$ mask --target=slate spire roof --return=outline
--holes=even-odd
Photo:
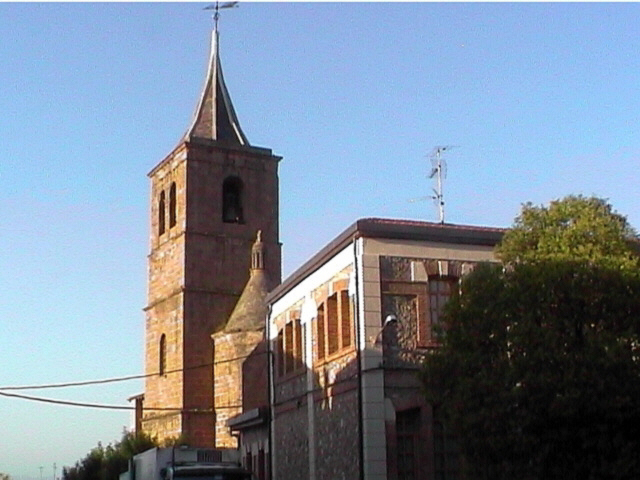
[[[187,141],[195,137],[215,140],[230,145],[249,146],[249,142],[242,131],[225,84],[220,61],[219,50],[219,34],[217,28],[214,28],[211,35],[211,43],[209,61],[204,86],[190,126],[185,134],[183,140]]]
[[[227,333],[242,331],[255,331],[264,328],[268,309],[265,299],[269,291],[269,279],[265,269],[264,256],[264,245],[261,239],[261,232],[258,231],[256,240],[252,248],[250,277],[230,317],[224,330]]]

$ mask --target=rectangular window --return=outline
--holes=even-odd
[[[266,458],[263,447],[262,449],[261,447],[258,452],[258,473],[257,471],[258,480],[266,480]]]
[[[294,360],[293,337],[293,323],[290,322],[285,325],[284,345],[285,349],[284,361],[285,363],[285,373],[289,373],[293,371],[294,367]]]
[[[286,324],[279,332],[277,338],[277,375],[282,376],[299,370],[303,367],[304,363],[303,357],[304,353],[304,330],[298,318]]]
[[[397,457],[398,480],[414,480],[418,478],[418,460],[417,456],[419,440],[420,420],[420,410],[416,408],[409,410],[396,412]]]
[[[285,354],[284,349],[284,330],[280,330],[277,337],[277,370],[278,376],[284,375]]]
[[[293,341],[294,345],[294,363],[293,367],[295,371],[299,369],[303,366],[303,344],[304,346],[303,337],[303,329],[299,319],[295,319],[293,322],[293,331],[294,337]]]
[[[250,451],[247,451],[245,455],[245,463],[244,467],[248,470],[253,472],[253,468],[252,455]]]
[[[324,303],[318,307],[317,312],[316,324],[317,328],[317,352],[318,360],[323,360],[325,357],[325,326]]]
[[[271,454],[270,450],[266,452],[265,475],[265,480],[271,480]]]
[[[327,308],[326,314],[327,318],[326,322],[327,324],[328,346],[328,354],[330,355],[338,351],[340,346],[339,320],[338,315],[337,294],[334,294],[327,298],[326,304]]]
[[[438,414],[437,410],[434,410],[433,436],[434,452],[434,469],[435,479],[440,480],[456,480],[460,478],[460,460],[461,456],[459,448],[455,438],[448,430]]]
[[[340,291],[340,298],[341,328],[341,332],[342,348],[350,347],[351,343],[351,336],[352,312],[352,308],[349,295],[347,290]]]
[[[341,290],[328,297],[325,302],[318,307],[318,313],[316,321],[317,352],[317,358],[320,362],[327,357],[353,345],[352,334],[352,322],[353,316],[351,302],[347,290]]]
[[[435,340],[436,331],[436,327],[441,324],[441,316],[445,305],[453,293],[458,283],[457,279],[450,277],[430,277],[428,281],[429,305],[431,338]]]

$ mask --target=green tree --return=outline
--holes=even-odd
[[[120,474],[128,469],[128,460],[138,453],[159,445],[158,442],[152,437],[144,433],[133,433],[125,431],[120,441],[105,447],[100,443],[72,467],[63,467],[63,480],[117,480]]]
[[[0,471],[0,480],[11,480],[11,478],[9,474],[1,473]]]
[[[632,247],[638,245],[636,233],[625,217],[615,212],[612,207],[606,200],[595,197],[568,196],[561,200],[552,201],[549,206],[535,206],[530,203],[523,205],[522,212],[516,219],[513,228],[509,230],[496,250],[498,257],[505,263],[530,262],[554,260],[559,261],[571,261],[582,260],[592,263],[601,263],[627,268],[639,268],[638,256],[632,254]]]
[[[637,454],[640,442],[634,427],[640,419],[640,277],[628,241],[633,233],[623,218],[612,212],[605,201],[570,196],[547,209],[525,206],[511,234],[505,235],[499,254],[506,265],[480,265],[462,281],[461,293],[450,300],[445,313],[446,334],[442,336],[442,346],[425,361],[424,378],[428,399],[458,436],[468,469],[469,479],[640,479],[640,465]],[[558,220],[565,211],[573,211],[577,217]],[[608,235],[608,242],[593,236]],[[595,223],[590,230],[587,217]]]

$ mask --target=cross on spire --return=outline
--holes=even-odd
[[[216,3],[208,6],[203,9],[208,10],[214,10],[213,18],[214,22],[214,31],[218,31],[218,23],[220,15],[218,10],[223,9],[234,8],[238,6],[238,1],[225,2],[221,4],[217,0]]]
[[[196,137],[214,140],[233,145],[249,146],[249,144],[241,129],[226,86],[224,80],[220,63],[218,41],[219,34],[217,29],[220,9],[237,7],[237,1],[221,3],[217,2],[206,7],[207,10],[214,10],[214,29],[211,33],[211,47],[207,73],[204,86],[191,124],[184,137],[185,140]]]

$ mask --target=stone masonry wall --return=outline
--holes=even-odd
[[[263,331],[252,332],[235,332],[229,333],[221,332],[213,335],[215,355],[213,378],[214,378],[214,406],[216,422],[215,431],[215,446],[219,448],[225,447],[232,448],[237,448],[237,438],[232,435],[226,421],[246,410],[267,404],[266,355],[259,351],[261,346],[264,351]],[[258,353],[255,357],[251,356],[254,352]],[[250,371],[246,372],[248,363]],[[251,366],[252,360],[255,365]]]
[[[330,480],[359,478],[359,436],[356,352],[354,318],[351,310],[350,316],[351,342],[345,346],[340,342],[336,343],[340,348],[321,357],[317,351],[321,345],[328,346],[330,340],[328,335],[343,335],[342,323],[337,331],[324,330],[327,336],[323,342],[318,341],[318,317],[303,326],[304,338],[302,345],[311,345],[311,354],[305,350],[303,358],[312,358],[312,367],[282,374],[278,374],[278,343],[275,342],[276,355],[275,394],[275,416],[274,429],[276,441],[274,452],[276,463],[275,477],[281,480],[308,478],[314,470],[316,480]],[[347,267],[322,284],[315,287],[310,293],[318,306],[325,305],[325,315],[329,314],[326,300],[337,292],[347,291],[351,267]],[[279,332],[300,316],[303,298],[292,305],[275,319],[275,325]],[[348,313],[350,305],[339,304],[340,318]],[[345,301],[352,302],[351,296]]]
[[[459,279],[477,265],[473,253],[469,253],[469,259],[450,260],[441,258],[426,258],[391,256],[379,256],[380,278],[381,319],[394,314],[398,321],[385,327],[382,337],[382,347],[384,358],[384,395],[392,412],[387,412],[385,424],[387,452],[387,477],[396,478],[398,474],[398,435],[395,417],[402,412],[411,412],[415,417],[415,441],[423,447],[416,450],[414,457],[416,479],[434,479],[435,471],[433,421],[432,409],[426,402],[422,383],[419,377],[420,366],[432,348],[437,348],[437,337],[433,337],[431,331],[430,300],[428,287],[431,277]],[[426,342],[420,338],[425,332],[429,337]]]
[[[309,478],[309,444],[307,407],[294,408],[280,412],[274,426],[274,434],[275,442],[273,455],[275,455],[275,464],[274,480],[293,480]]]
[[[224,327],[249,277],[249,264],[251,249],[257,230],[262,230],[267,271],[275,286],[280,280],[280,249],[278,225],[278,157],[272,156],[270,150],[249,148],[226,148],[216,142],[194,139],[177,148],[151,172],[151,219],[149,267],[145,369],[147,373],[156,373],[159,367],[159,342],[164,333],[166,340],[166,370],[183,369],[183,372],[148,377],[145,387],[145,407],[183,408],[182,414],[144,411],[143,429],[162,438],[181,435],[193,446],[212,447],[215,439],[214,392],[214,351],[211,335]],[[230,176],[238,177],[242,184],[243,223],[224,223],[222,217],[222,184]],[[176,187],[176,226],[170,224],[170,191],[173,182]],[[159,231],[160,194],[165,191],[165,233]],[[234,374],[237,384],[241,385],[240,378]]]
[[[333,396],[328,400],[315,402],[316,434],[316,479],[331,480],[350,480],[359,478],[359,436],[358,413],[358,398],[356,388],[344,393]]]
[[[215,248],[208,249],[210,257],[202,257],[213,271],[207,274],[190,278],[191,285],[198,288],[242,291],[248,277],[250,257],[246,252],[250,252],[258,230],[262,230],[262,240],[265,246],[266,269],[274,286],[280,283],[281,273],[281,247],[279,241],[278,157],[224,149],[210,149],[199,145],[190,147],[188,177],[189,187],[188,196],[189,208],[187,222],[188,232],[194,235],[210,237],[207,241],[218,242]],[[243,224],[222,223],[222,187],[224,180],[231,176],[238,177],[242,183]],[[206,248],[198,247],[198,255],[207,255]],[[226,276],[222,276],[217,272],[224,272]]]
[[[148,287],[148,304],[146,308],[145,351],[145,371],[146,375],[155,374],[146,378],[144,408],[142,427],[144,431],[156,436],[161,440],[179,436],[183,430],[181,410],[183,403],[183,375],[181,370],[183,366],[183,295],[181,289],[184,282],[184,217],[185,165],[183,152],[178,152],[155,171],[152,177],[150,242],[151,250],[148,259],[149,280]],[[171,227],[169,221],[169,195],[170,185],[175,182],[176,186],[176,225]],[[165,192],[165,233],[159,234],[159,199],[161,190]],[[166,357],[165,374],[159,375],[160,355],[160,338],[165,335]],[[157,407],[178,409],[175,411],[152,410]]]
[[[279,280],[280,270],[280,247],[277,237],[277,205],[271,205],[277,198],[277,161],[270,157],[259,157],[222,149],[207,149],[201,146],[190,146],[188,155],[186,240],[185,257],[185,311],[184,342],[189,346],[184,355],[185,367],[195,366],[218,361],[211,338],[211,333],[222,331],[249,278],[250,254],[257,230],[262,229],[266,250],[267,266]],[[189,369],[184,378],[185,406],[193,408],[205,409],[213,412],[215,372],[212,366],[208,369],[203,368]],[[233,175],[241,179],[245,223],[223,223],[222,218],[222,186],[224,179]],[[226,425],[227,412],[215,411],[214,415],[198,428],[198,435],[202,438],[209,437],[209,443],[235,443],[235,439],[230,439]],[[233,374],[233,383],[241,386],[242,376]]]

